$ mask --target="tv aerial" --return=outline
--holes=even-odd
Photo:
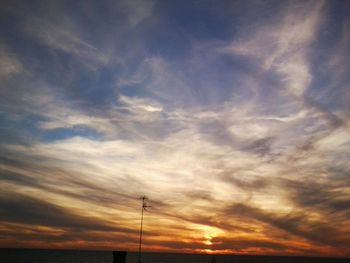
[[[148,205],[147,202],[148,198],[144,195],[139,198],[141,201],[142,199],[141,216],[141,222],[140,231],[139,248],[139,254],[138,263],[141,263],[141,250],[142,242],[143,224],[143,217],[144,211],[149,211],[146,209],[153,206]]]

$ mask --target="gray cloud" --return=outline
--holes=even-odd
[[[334,222],[338,215],[343,215],[342,219],[347,221],[346,218],[348,218],[350,214],[350,197],[345,194],[340,188],[349,188],[348,180],[344,178],[346,180],[339,180],[335,181],[331,180],[328,180],[324,183],[306,180],[302,182],[299,181],[285,180],[284,184],[286,191],[289,191],[291,195],[290,199],[294,202],[300,207],[306,210],[313,210],[317,211],[323,215],[332,217]]]
[[[7,229],[0,230],[0,236],[4,237],[4,238],[16,235],[18,244],[24,241],[41,242],[46,242],[59,244],[61,242],[81,241],[88,242],[96,242],[97,247],[99,242],[116,242],[118,241],[122,243],[127,242],[135,242],[139,236],[129,233],[125,234],[120,232],[112,231],[111,232],[102,230],[97,231],[93,229],[84,229],[84,231],[80,231],[76,229],[70,229],[70,231],[63,230],[61,229],[50,232],[46,232],[37,228],[36,226],[30,225],[13,225],[3,222]]]
[[[263,156],[270,153],[271,147],[272,142],[273,144],[274,137],[270,136],[271,137],[261,138],[263,139],[258,139],[252,142],[247,142],[247,145],[243,147],[243,150],[255,153]]]
[[[118,228],[111,226],[111,222],[100,222],[99,219],[94,218],[82,215],[78,215],[71,212],[64,208],[45,201],[20,194],[3,191],[0,198],[1,206],[1,220],[4,221],[46,226],[57,227],[79,230],[117,231]],[[134,234],[134,231],[123,229],[119,229],[119,231],[128,231]]]
[[[288,214],[282,215],[271,213],[257,208],[242,204],[235,204],[226,208],[225,212],[226,216],[236,216],[252,220],[256,220],[269,225],[275,228],[285,231],[290,234],[302,237],[311,241],[316,244],[324,244],[334,246],[340,246],[345,247],[348,242],[346,239],[338,239],[341,233],[339,231],[336,227],[331,225],[326,221],[313,220],[309,218],[307,210],[300,212],[296,210]]]
[[[322,2],[258,2],[218,4],[207,10],[207,2],[190,5],[194,15],[182,12],[180,17],[172,13],[183,4],[158,1],[123,1],[100,2],[37,2],[30,8],[19,1],[0,3],[5,22],[1,27],[6,43],[0,43],[0,86],[0,138],[0,187],[9,191],[1,196],[1,218],[7,225],[3,233],[5,239],[16,235],[24,240],[73,241],[78,236],[87,241],[119,240],[131,247],[136,244],[134,236],[139,225],[139,194],[149,194],[152,203],[145,232],[165,241],[163,248],[188,249],[246,250],[256,246],[268,251],[292,251],[296,253],[328,253],[344,247],[348,241],[349,205],[349,147],[348,64],[345,58],[349,47],[348,18],[334,18],[330,12],[333,3]],[[56,236],[33,230],[37,224],[67,232]],[[9,226],[11,222],[18,227],[32,225],[33,236],[24,234]],[[199,239],[191,244],[181,241],[189,233]],[[71,202],[81,209],[76,210],[63,206],[64,202]],[[339,36],[333,32],[331,24],[340,25]],[[211,246],[203,244],[209,234],[213,234]],[[213,22],[220,13],[219,23],[204,23],[213,15]],[[298,242],[304,244],[305,252],[292,245]],[[118,239],[107,235],[107,231],[116,231]],[[169,241],[166,230],[170,230],[175,242]],[[199,9],[203,11],[204,20],[197,16]],[[154,241],[153,246],[161,246],[162,241]],[[40,200],[37,195],[51,198]],[[237,238],[246,234],[247,239]]]
[[[251,191],[258,191],[263,189],[269,186],[269,184],[273,183],[273,179],[265,178],[261,178],[250,180],[252,179],[245,180],[242,178],[241,180],[238,175],[240,171],[229,171],[229,170],[224,173],[220,174],[220,177],[224,182],[232,184],[244,190]]]
[[[277,242],[266,241],[257,239],[256,240],[252,239],[244,239],[240,238],[236,239],[232,239],[223,237],[215,237],[211,239],[212,244],[212,249],[218,250],[233,249],[240,251],[247,248],[257,247],[262,248],[267,248],[281,250],[287,250],[289,247],[281,243]]]
[[[89,180],[81,179],[85,176],[77,171],[73,172],[68,169],[60,167],[52,167],[38,164],[38,161],[41,162],[53,161],[46,158],[41,158],[35,161],[30,159],[26,159],[25,156],[18,158],[19,156],[11,158],[5,157],[0,155],[0,160],[8,167],[14,166],[18,170],[0,169],[1,177],[3,182],[7,182],[13,185],[19,185],[23,187],[28,187],[48,193],[56,194],[63,196],[70,197],[77,200],[81,200],[99,205],[103,204],[106,207],[128,207],[134,203],[135,203],[135,197],[120,192],[120,189],[107,189]],[[59,187],[61,183],[59,182],[64,182],[64,185],[70,187],[63,189]],[[35,173],[40,170],[40,175]]]

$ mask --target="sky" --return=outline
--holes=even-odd
[[[335,256],[350,257],[350,1],[231,1],[185,0],[23,1],[11,0],[0,3],[0,247],[12,247],[121,250],[136,251],[138,246],[141,206],[140,196],[146,195],[151,206],[144,215],[143,250],[165,252]]]

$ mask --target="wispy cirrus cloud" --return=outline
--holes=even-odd
[[[95,248],[112,248],[116,242],[121,249],[137,249],[139,220],[139,195],[148,194],[153,206],[145,219],[145,250],[201,252],[330,255],[349,255],[345,245],[349,242],[348,213],[348,168],[349,133],[348,106],[337,102],[340,95],[346,97],[348,63],[343,59],[348,41],[345,17],[341,22],[343,28],[338,35],[331,30],[330,21],[335,21],[330,10],[334,5],[327,2],[293,2],[272,7],[267,3],[233,4],[244,14],[261,12],[270,16],[252,23],[237,15],[226,15],[221,4],[209,10],[205,4],[189,5],[191,16],[177,13],[181,5],[151,1],[120,1],[116,3],[104,2],[99,5],[79,2],[73,9],[85,15],[62,11],[70,10],[65,4],[39,5],[44,10],[56,10],[59,15],[38,17],[35,12],[24,15],[12,8],[11,13],[23,18],[14,29],[27,46],[6,45],[1,54],[5,57],[3,93],[1,106],[3,127],[0,156],[1,189],[8,191],[0,199],[7,209],[3,211],[1,233],[4,245]],[[331,41],[323,34],[325,26],[335,37]],[[203,27],[199,24],[210,18],[212,22]],[[96,10],[106,10],[103,17]],[[109,235],[108,230],[117,232],[115,236]],[[327,65],[322,71],[318,65]]]
[[[257,28],[253,35],[249,34],[248,38],[243,35],[243,40],[239,41],[234,41],[228,45],[221,48],[220,52],[242,56],[247,56],[257,60],[263,70],[272,71],[281,76],[282,83],[284,83],[286,90],[293,95],[302,95],[311,83],[312,78],[309,67],[307,57],[309,54],[310,45],[315,38],[321,23],[322,11],[322,7],[326,4],[320,0],[316,5],[310,2],[304,5],[297,3],[292,3],[286,8],[286,12],[282,12],[280,19],[280,23],[272,26],[268,24],[261,27]]]
[[[24,28],[24,31],[27,32],[34,37],[43,44],[55,50],[55,49],[70,54],[74,55],[78,57],[80,61],[82,61],[88,65],[104,65],[108,63],[108,55],[99,50],[91,44],[83,40],[78,31],[74,29],[74,25],[71,25],[71,22],[55,24],[52,22],[43,19],[33,18],[28,22]]]
[[[7,47],[2,44],[0,44],[0,69],[1,67],[0,73],[0,77],[1,79],[5,77],[10,76],[14,74],[19,73],[23,70],[22,65],[22,64],[14,53]]]
[[[136,26],[144,20],[152,16],[153,14],[153,10],[155,3],[156,2],[152,0],[142,1],[137,0],[132,2],[128,1],[121,1],[116,5],[119,7],[121,6],[125,11],[127,15],[128,22],[133,26]]]

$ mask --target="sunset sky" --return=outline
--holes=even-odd
[[[143,248],[148,251],[167,251],[176,252],[340,256],[350,257],[350,1],[230,1],[188,0],[22,1],[8,0],[0,3],[0,247],[79,248],[136,251],[138,247],[141,205],[140,196],[148,195],[150,208],[145,214]]]

